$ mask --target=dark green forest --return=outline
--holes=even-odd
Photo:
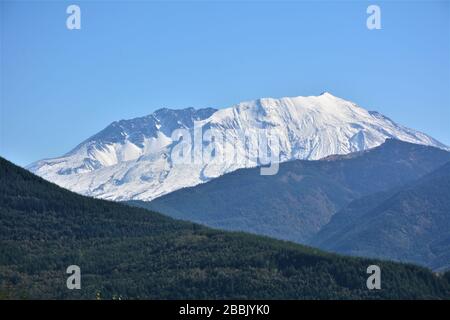
[[[80,196],[47,182],[1,158],[0,160],[0,299],[113,299],[117,298],[128,299],[312,299],[450,299],[450,274],[437,275],[422,267],[385,261],[346,257],[327,253],[293,243],[243,233],[219,231],[186,222],[178,221],[150,211],[121,204]],[[382,267],[381,290],[367,290],[366,285],[366,267],[374,263]],[[81,267],[81,290],[67,290],[65,269],[72,263]]]

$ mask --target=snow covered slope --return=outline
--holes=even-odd
[[[249,159],[245,162],[234,161],[213,164],[207,163],[175,164],[171,156],[179,141],[171,138],[174,129],[187,129],[194,133],[194,124],[221,132],[228,137],[238,137],[242,130],[267,129],[280,140],[280,162],[295,159],[319,159],[332,154],[343,154],[375,147],[383,143],[386,138],[394,138],[409,142],[434,146],[448,150],[448,147],[425,134],[399,125],[379,113],[368,111],[351,102],[334,96],[326,92],[319,96],[297,97],[275,99],[267,98],[241,103],[232,107],[218,110],[209,108],[196,110],[192,108],[180,110],[161,109],[146,117],[114,122],[99,133],[83,142],[74,149],[62,157],[37,161],[26,168],[50,181],[76,192],[86,195],[113,200],[150,200],[175,190],[204,182],[242,167],[250,167],[260,164],[258,159]],[[251,146],[248,142],[237,139],[231,146],[235,153],[246,157]],[[217,153],[228,153],[225,144],[223,148],[216,148]]]

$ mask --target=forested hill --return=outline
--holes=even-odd
[[[450,270],[450,162],[431,173],[413,182],[399,188],[361,198],[352,202],[342,210],[335,214],[331,220],[312,240],[309,244],[328,250],[344,254],[372,257],[385,258],[400,261],[407,261],[426,266],[435,270]]]
[[[303,161],[299,160],[281,163],[277,174],[264,176],[260,174],[260,168],[241,169],[196,186],[175,191],[149,202],[135,201],[129,202],[134,205],[157,211],[176,218],[203,224],[211,227],[234,231],[244,231],[305,244],[330,221],[334,214],[354,200],[367,195],[400,186],[417,179],[450,161],[450,152],[429,146],[413,144],[393,139],[390,139],[378,147],[362,152],[333,156],[317,161]]]
[[[450,298],[449,275],[437,276],[426,269],[410,265],[333,255],[295,244],[247,234],[216,231],[190,223],[177,221],[146,210],[81,196],[60,188],[0,158],[0,298],[84,298],[88,299],[121,297],[126,298],[176,299],[195,298],[327,299],[372,298]],[[382,272],[382,290],[369,291],[366,287],[366,267],[371,264],[380,265]],[[68,290],[66,286],[66,267],[73,264],[81,267],[81,290]]]

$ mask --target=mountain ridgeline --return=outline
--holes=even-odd
[[[450,161],[450,152],[432,147],[408,143],[393,139],[389,139],[381,146],[361,152],[344,155],[332,156],[316,161],[303,161],[299,160],[281,163],[278,174],[271,176],[261,176],[258,168],[238,170],[197,186],[176,191],[149,202],[134,201],[129,203],[163,213],[173,217],[227,230],[239,230],[302,243],[322,245],[320,238],[321,232],[332,221],[335,214],[357,199],[401,187],[418,179]],[[431,255],[419,257],[425,252],[421,251],[415,252],[416,247],[402,247],[411,254],[401,253],[383,255],[384,247],[389,247],[392,241],[400,241],[401,238],[387,236],[377,256],[400,260],[413,261],[433,268],[448,267],[448,262],[441,255],[438,262],[430,262]],[[356,246],[366,236],[361,232],[358,239],[347,243],[347,249],[342,251],[349,254],[370,253],[369,247],[365,251],[347,250],[351,246]],[[450,208],[442,201],[435,205],[442,205],[441,218],[450,222]],[[450,252],[449,247],[437,240],[442,236],[432,232],[429,236],[438,242],[437,246],[446,252]],[[442,185],[441,196],[450,198],[449,188]],[[323,248],[330,250],[335,248],[331,242]],[[429,223],[442,223],[442,220],[430,220]],[[375,228],[372,232],[387,232]],[[374,201],[385,199],[377,196]],[[412,260],[412,252],[418,256]],[[367,205],[366,201],[361,201],[362,206]],[[412,205],[411,210],[417,209]],[[363,220],[359,223],[367,224]]]
[[[380,193],[364,197],[354,201],[333,216],[332,220],[308,243],[330,251],[360,256],[379,257],[412,262],[430,267],[436,270],[445,270],[450,269],[450,162],[431,173],[409,184]]]
[[[49,298],[76,299],[146,298],[153,299],[247,299],[303,299],[448,299],[450,295],[450,274],[436,275],[422,267],[385,261],[339,256],[296,244],[243,233],[218,231],[187,222],[178,221],[147,210],[79,195],[56,186],[5,160],[0,157],[0,298],[39,299]],[[368,290],[366,286],[366,268],[372,264],[380,265],[382,272],[382,290]],[[77,264],[81,269],[81,290],[68,290],[66,286],[66,267]]]
[[[446,146],[425,134],[398,124],[377,112],[367,110],[352,102],[325,92],[318,96],[274,98],[265,98],[240,103],[228,108],[218,109],[197,109],[190,108],[178,110],[160,109],[145,117],[113,122],[103,130],[84,141],[70,152],[60,157],[38,161],[26,167],[32,172],[63,187],[81,194],[115,201],[138,200],[148,201],[176,190],[209,181],[237,169],[255,167],[262,163],[251,154],[253,144],[247,140],[253,131],[266,130],[279,141],[280,162],[295,160],[316,160],[334,154],[346,154],[376,147],[389,138],[446,149]],[[178,139],[172,135],[176,129],[184,129],[194,141],[195,127],[202,129],[204,135],[208,129],[214,130],[216,137],[224,137],[224,142],[213,151],[218,159],[225,159],[230,153],[228,145],[232,145],[233,152],[242,156],[243,161],[221,161],[213,164],[208,161],[197,161],[191,165],[179,164],[172,157],[177,154]],[[209,142],[203,141],[202,147],[208,148]]]

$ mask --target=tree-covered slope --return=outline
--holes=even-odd
[[[450,162],[433,172],[417,180],[402,187],[365,197],[354,201],[334,216],[330,222],[312,239],[311,244],[331,251],[355,255],[386,258],[417,263],[438,270],[450,269]]]
[[[247,234],[216,231],[190,223],[177,221],[146,210],[80,196],[58,187],[0,158],[0,298],[111,298],[115,297],[164,299],[169,298],[247,298],[286,299],[409,298],[450,298],[449,277],[437,276],[424,268],[396,263],[338,256],[295,244]],[[366,267],[371,264],[380,265],[382,272],[382,290],[369,291],[366,287]],[[81,290],[67,290],[65,269],[72,263],[81,267]]]
[[[331,217],[350,202],[362,196],[381,191],[412,181],[433,170],[450,160],[450,152],[428,146],[418,145],[391,139],[379,147],[362,152],[341,156],[336,156],[317,161],[296,161],[281,163],[279,171],[275,176],[261,176],[259,168],[239,170],[194,187],[179,190],[149,202],[134,201],[129,203],[163,213],[174,217],[228,230],[239,230],[302,243],[307,241],[330,221]]]

